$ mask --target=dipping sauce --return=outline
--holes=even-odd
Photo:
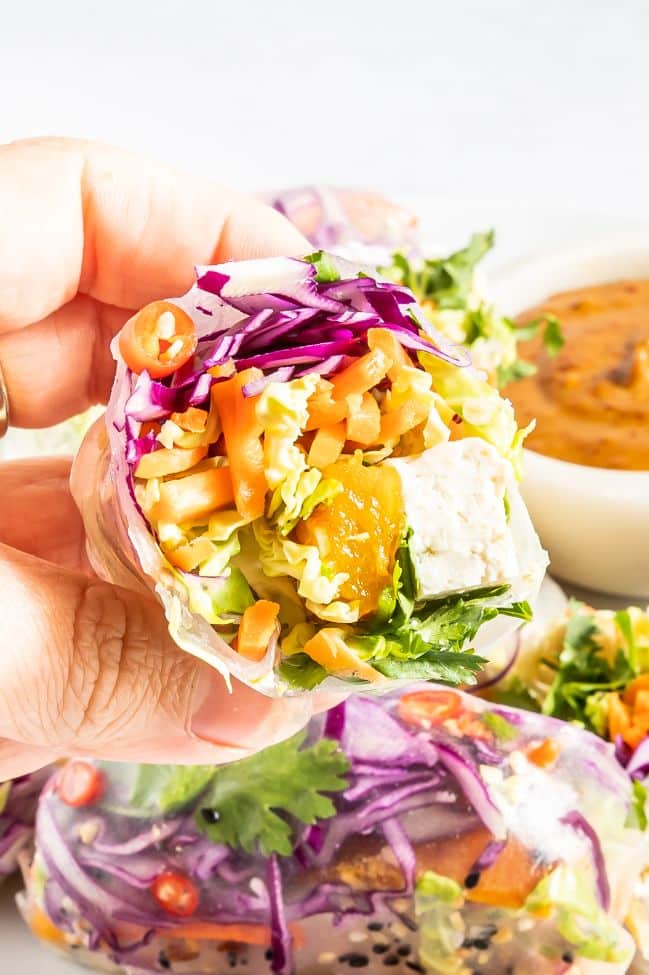
[[[526,441],[526,447],[541,454],[578,464],[602,468],[649,471],[649,280],[624,280],[561,293],[551,297],[541,305],[522,314],[517,320],[520,325],[546,314],[554,314],[559,319],[565,340],[563,348],[553,357],[545,350],[540,336],[519,345],[520,356],[534,363],[538,370],[536,374],[509,384],[503,392],[513,402],[519,423],[524,426],[535,417],[538,425]]]

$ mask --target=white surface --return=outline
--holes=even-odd
[[[526,451],[522,493],[544,546],[548,549],[554,573],[571,583],[602,591],[649,599],[649,472],[621,471],[585,467]],[[519,263],[513,270],[492,276],[490,288],[500,309],[512,315],[534,306],[551,293],[628,277],[649,277],[649,239],[638,242],[632,239],[588,250],[582,247]]]
[[[632,214],[645,203],[649,147],[649,128],[645,125],[648,60],[649,7],[641,0],[546,0],[542,4],[512,0],[412,0],[398,5],[387,0],[331,0],[327,3],[203,0],[146,0],[88,4],[83,0],[26,0],[3,4],[0,37],[0,141],[46,133],[97,137],[230,182],[251,186],[295,183],[313,179],[430,193],[457,199],[517,199],[522,205],[555,203]]]

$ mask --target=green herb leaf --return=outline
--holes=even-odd
[[[537,367],[531,363],[519,358],[514,361],[510,366],[499,366],[497,372],[498,382],[499,386],[504,386],[511,382],[517,381],[523,378],[533,375],[537,372]]]
[[[265,857],[274,853],[287,856],[292,853],[294,841],[294,820],[306,825],[335,816],[335,805],[326,793],[339,792],[346,788],[349,763],[336,742],[323,738],[310,747],[304,748],[305,732],[237,763],[220,767],[213,777],[196,818],[197,826],[214,841],[251,853],[258,848]]]
[[[161,813],[165,815],[172,815],[188,805],[204,790],[215,773],[215,766],[140,765],[137,770],[137,774],[130,797],[130,803],[133,808],[144,813]]]
[[[320,684],[327,676],[327,671],[305,653],[299,652],[284,658],[279,668],[280,676],[293,687],[305,690],[312,690]]]
[[[392,258],[392,264],[380,270],[385,276],[397,281],[413,291],[418,300],[433,302],[440,308],[462,308],[466,307],[472,285],[476,265],[494,246],[494,232],[491,230],[484,233],[477,233],[472,236],[467,246],[444,258],[426,259],[420,267],[413,267],[403,253],[395,253]]]
[[[598,639],[599,630],[594,615],[583,611],[581,604],[573,602],[570,607],[571,614],[566,630],[562,648],[556,661],[544,661],[547,665],[556,671],[554,680],[542,704],[543,713],[566,720],[576,721],[595,733],[604,734],[606,729],[606,715],[605,692],[622,690],[634,676],[634,672],[624,651],[621,647],[611,663],[604,654]]]
[[[372,666],[385,676],[394,679],[421,680],[429,680],[454,686],[459,684],[472,685],[476,683],[476,675],[487,661],[470,651],[459,652],[433,651],[416,658],[403,660],[391,657],[380,660],[372,660]]]
[[[316,269],[316,281],[319,283],[328,283],[340,280],[340,275],[330,256],[323,251],[320,250],[305,257],[304,261],[313,264]]]
[[[543,333],[543,344],[549,355],[553,357],[557,355],[565,343],[565,338],[562,331],[560,322],[558,318],[551,314],[544,316],[545,326]]]

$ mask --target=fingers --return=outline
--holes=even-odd
[[[193,265],[276,254],[299,254],[308,250],[308,244],[286,219],[262,203],[199,178],[187,176],[102,145],[66,139],[42,139],[0,146],[0,359],[8,389],[12,424],[20,426],[48,426],[107,398],[114,369],[108,342],[132,312],[153,299],[181,294],[193,283]]]
[[[37,323],[15,331],[0,334],[0,360],[9,393],[11,421],[13,425],[27,427],[50,426],[107,399],[111,388],[115,364],[109,349],[110,340],[133,312],[110,306],[106,306],[87,296],[79,295],[62,308]]]
[[[309,245],[285,219],[264,204],[197,177],[185,175],[106,146],[76,140],[46,139],[20,142],[0,147],[0,322],[0,329],[11,330],[45,318],[81,292],[107,305],[135,309],[155,298],[179,295],[192,284],[194,264],[267,255],[303,252]]]
[[[4,623],[0,633],[0,738],[18,743],[14,752],[5,744],[0,755],[0,778],[4,752],[5,767],[20,765],[20,747],[25,746],[25,768],[32,764],[34,749],[59,756],[71,753],[149,762],[210,763],[229,761],[295,732],[310,717],[311,703],[300,699],[274,702],[236,684],[231,695],[217,672],[177,648],[168,635],[164,619],[155,600],[60,568],[0,545],[0,607]]]
[[[65,457],[45,458],[3,462],[0,466],[0,543],[4,544],[64,567],[88,571],[88,565],[85,553],[85,536],[82,519],[70,493],[69,482],[71,459]]]

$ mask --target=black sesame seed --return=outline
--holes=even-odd
[[[383,964],[388,967],[394,967],[398,965],[400,961],[399,957],[395,954],[391,954],[386,956],[383,961]]]
[[[165,970],[171,969],[171,962],[166,954],[164,950],[160,950],[158,957],[158,963],[161,968]]]
[[[384,943],[375,943],[372,948],[373,953],[378,954],[383,954],[387,952],[389,948],[389,945]]]
[[[265,960],[269,961],[273,961],[274,954],[272,949],[267,949],[265,952],[264,956]]]
[[[208,808],[201,809],[201,816],[206,823],[210,824],[214,824],[218,822],[220,818],[219,814],[216,810]]]
[[[367,930],[374,932],[378,932],[382,930],[384,926],[383,923],[374,921],[367,924]]]
[[[562,954],[561,959],[562,961],[568,964],[572,964],[574,960],[573,952],[569,951],[566,951]]]
[[[421,975],[424,975],[425,971],[422,965],[416,962],[408,961],[406,964],[406,968],[416,973],[421,973]]]
[[[237,953],[234,951],[228,951],[228,962],[230,967],[232,968],[236,967],[237,963]]]
[[[397,950],[397,954],[403,957],[408,956],[411,952],[411,947],[408,945],[400,945]]]
[[[479,951],[483,951],[487,950],[490,946],[490,940],[483,938],[476,938],[473,942],[474,948]]]
[[[465,877],[464,885],[467,889],[471,889],[476,887],[480,880],[480,872],[472,872]]]
[[[340,955],[338,959],[339,963],[349,965],[350,968],[363,968],[369,966],[369,959],[366,955],[359,953],[345,953],[347,954]]]

